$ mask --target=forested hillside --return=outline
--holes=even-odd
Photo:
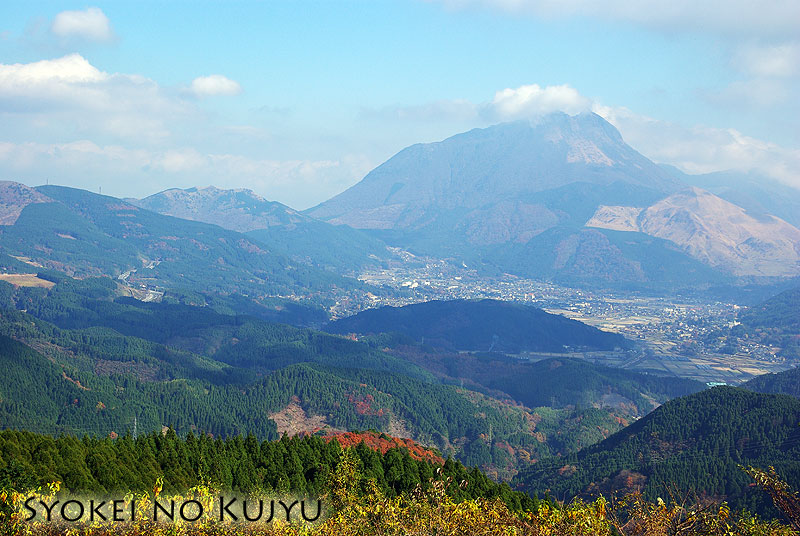
[[[613,407],[621,414],[630,417],[641,417],[653,410],[655,406],[670,399],[700,391],[706,387],[702,382],[683,378],[647,375],[636,372],[594,364],[582,359],[562,357],[532,361],[522,360],[500,354],[479,354],[471,355],[420,351],[419,347],[399,346],[392,353],[406,358],[449,383],[461,384],[497,397],[510,399],[529,407],[549,406],[553,408],[568,407]]]
[[[800,398],[800,368],[793,368],[779,373],[767,374],[755,377],[742,385],[743,388],[762,393],[784,394]]]
[[[680,494],[696,493],[700,497],[727,500],[732,507],[764,512],[771,511],[769,501],[750,486],[751,480],[739,465],[772,466],[796,489],[800,483],[800,401],[789,396],[760,394],[733,387],[718,387],[667,402],[649,415],[603,441],[570,456],[543,460],[524,471],[516,480],[525,490],[550,490],[555,497],[590,496],[600,493],[620,495],[638,489],[652,500],[669,495],[671,486]]]
[[[0,531],[11,534],[163,534],[180,535],[221,534],[303,535],[443,534],[534,534],[540,536],[586,535],[593,536],[664,534],[664,527],[678,527],[685,536],[791,536],[791,528],[774,520],[763,521],[746,511],[732,511],[725,505],[681,501],[680,497],[648,503],[635,493],[615,502],[602,497],[590,503],[576,501],[563,505],[546,496],[541,500],[492,481],[476,469],[468,469],[457,462],[418,460],[406,448],[375,449],[363,442],[342,448],[336,439],[311,436],[259,443],[252,435],[221,440],[191,433],[183,440],[170,430],[143,436],[106,439],[43,436],[28,432],[0,431]],[[114,522],[102,515],[104,503],[92,504],[92,513],[64,524],[64,511],[56,509],[52,519],[39,509],[89,494],[123,495],[120,524],[114,500]],[[750,477],[776,497],[793,526],[800,520],[793,510],[798,498],[771,474],[751,469]],[[288,497],[318,502],[314,510],[286,525],[277,521],[284,514],[274,502]],[[188,502],[209,509],[201,519],[182,524],[180,517],[193,513],[169,509],[176,501],[183,506]],[[269,514],[228,501],[229,494],[245,494],[250,502],[259,497],[272,508]],[[219,496],[231,508],[218,515],[213,504]],[[164,508],[158,523],[152,506],[157,500]],[[28,519],[31,509],[38,517],[32,522]],[[126,515],[136,509],[135,521]]]
[[[626,411],[565,404],[548,409],[549,402],[526,407],[481,388],[482,393],[443,383],[432,372],[404,357],[334,335],[268,322],[251,316],[224,314],[210,306],[191,306],[166,296],[161,303],[145,303],[120,295],[118,284],[106,278],[71,279],[61,276],[51,289],[18,287],[0,282],[0,359],[6,373],[0,388],[0,413],[4,427],[17,427],[44,433],[114,435],[172,427],[180,434],[201,431],[224,437],[250,432],[260,439],[275,439],[282,433],[373,429],[415,439],[488,471],[494,478],[510,478],[518,469],[543,456],[568,453],[606,437],[626,423]]]
[[[779,348],[779,354],[789,359],[800,359],[800,287],[781,292],[781,293],[748,310],[739,317],[740,325],[735,326],[731,331],[730,337],[755,339],[764,344],[768,344]]]
[[[328,299],[331,287],[357,288],[362,285],[356,280],[292,260],[280,246],[259,241],[242,234],[212,225],[165,216],[137,207],[122,200],[77,189],[55,186],[42,186],[35,190],[43,199],[25,206],[13,224],[2,226],[0,240],[4,253],[29,259],[32,264],[76,276],[127,276],[126,280],[135,286],[144,285],[154,288],[179,288],[227,294],[235,292],[257,300],[269,295],[290,294],[321,300]]]
[[[293,261],[330,270],[340,274],[352,274],[365,267],[383,266],[392,256],[385,244],[366,233],[345,225],[336,226],[314,219],[278,202],[266,200],[249,189],[220,189],[210,186],[205,188],[169,189],[139,200],[131,200],[134,205],[162,214],[184,219],[214,224],[223,228],[244,233],[260,243],[267,244],[286,253]]]
[[[360,334],[397,333],[410,337],[413,341],[444,349],[516,353],[526,351],[563,352],[566,347],[582,347],[611,350],[617,347],[626,347],[630,344],[621,335],[605,332],[591,326],[528,306],[516,303],[485,299],[481,300],[466,300],[432,301],[400,307],[386,307],[366,310],[350,317],[331,322],[325,329],[334,333],[355,333]]]
[[[308,496],[321,495],[329,490],[331,478],[344,453],[339,441],[315,436],[284,438],[274,441],[258,441],[253,435],[232,437],[226,440],[214,439],[202,434],[180,438],[172,431],[142,435],[134,439],[128,436],[113,440],[64,436],[56,438],[32,433],[7,430],[0,432],[0,489],[31,489],[50,482],[59,481],[71,492],[120,493],[149,491],[162,476],[164,493],[176,493],[204,483],[212,483],[227,491],[268,494],[279,493],[302,494]],[[382,453],[370,448],[363,442],[349,448],[354,455],[359,475],[364,481],[372,479],[383,493],[392,496],[412,492],[417,486],[428,487],[440,468],[439,477],[469,482],[468,486],[449,488],[456,501],[475,498],[499,498],[514,510],[532,510],[538,502],[524,493],[512,491],[508,484],[497,484],[476,469],[470,469],[451,459],[439,464],[413,458],[406,448],[394,448]]]

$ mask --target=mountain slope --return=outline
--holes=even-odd
[[[723,386],[668,402],[637,422],[599,443],[565,458],[542,460],[520,475],[519,482],[531,490],[549,489],[558,497],[615,492],[619,495],[640,488],[648,498],[666,497],[668,484],[676,486],[679,494],[695,491],[702,497],[715,497],[727,500],[732,507],[764,512],[771,507],[760,493],[750,486],[751,480],[737,465],[774,466],[795,490],[800,481],[800,401],[787,396],[761,394]]]
[[[778,348],[779,355],[797,361],[800,357],[800,286],[782,292],[749,309],[741,314],[738,319],[739,323],[730,330],[729,336],[745,339],[753,339]]]
[[[433,374],[406,359],[342,337],[260,320],[249,316],[221,314],[209,308],[167,302],[147,303],[120,296],[116,283],[106,278],[62,279],[49,289],[18,287],[0,281],[0,414],[0,428],[12,426],[44,433],[91,434],[101,436],[129,432],[136,418],[141,432],[170,427],[182,434],[198,430],[224,436],[249,433],[261,438],[274,438],[283,433],[372,429],[421,441],[488,471],[497,478],[509,478],[521,467],[542,456],[567,452],[602,439],[622,425],[614,412],[599,408],[526,408],[438,381]]]
[[[531,361],[522,360],[499,354],[480,354],[470,355],[417,350],[405,346],[391,350],[394,355],[402,356],[451,384],[457,384],[532,408],[545,406],[553,408],[580,407],[613,408],[615,414],[631,419],[647,415],[656,405],[673,398],[697,392],[705,388],[703,383],[683,378],[658,376],[598,365],[582,359],[563,357]]]
[[[224,228],[244,233],[257,229],[262,229],[278,225],[285,226],[298,224],[309,220],[309,218],[280,203],[267,201],[250,190],[244,189],[223,190],[210,186],[206,188],[169,189],[139,200],[130,200],[133,204],[151,211],[184,219],[214,224]]]
[[[427,302],[398,308],[387,307],[364,311],[351,317],[331,322],[324,329],[337,333],[359,333],[363,341],[403,358],[430,372],[447,383],[464,386],[496,398],[531,408],[546,406],[553,408],[579,407],[612,408],[615,414],[636,419],[648,413],[658,404],[675,397],[699,391],[704,387],[703,383],[681,378],[653,376],[597,365],[584,360],[565,357],[532,361],[507,356],[498,352],[564,352],[566,345],[604,351],[631,345],[620,335],[606,332],[529,306],[493,300]]]
[[[800,286],[782,292],[749,309],[741,315],[738,320],[744,325],[750,328],[775,329],[781,329],[796,336],[800,335]]]
[[[780,218],[800,229],[800,190],[779,182],[771,178],[759,174],[728,171],[696,175],[690,175],[670,166],[661,166],[679,180],[687,184],[701,188],[745,209],[748,213],[755,217],[771,214]]]
[[[673,194],[646,208],[601,205],[585,226],[620,231],[639,232],[673,242],[694,258],[708,265],[736,275],[777,276],[793,276],[800,273],[800,230],[774,216],[764,215],[757,218],[749,214],[745,210],[706,191],[694,187]]]
[[[115,198],[66,187],[44,186],[35,190],[41,197],[24,207],[12,225],[0,226],[0,244],[6,254],[24,257],[36,265],[78,276],[105,275],[120,278],[130,284],[161,288],[189,288],[196,291],[249,294],[253,299],[271,294],[305,295],[326,292],[333,286],[348,287],[359,286],[358,282],[292,261],[283,252],[272,250],[242,234],[215,226],[156,214]]]
[[[800,398],[800,368],[793,368],[786,371],[758,376],[741,385],[741,387],[757,392],[763,393],[784,394]]]
[[[138,206],[161,214],[218,225],[224,228],[245,233],[251,238],[273,249],[284,252],[294,261],[313,266],[336,270],[340,273],[356,272],[367,266],[378,266],[386,262],[391,256],[385,245],[379,240],[365,233],[347,226],[329,224],[302,214],[281,203],[266,200],[247,189],[224,190],[212,187],[207,188],[171,189],[131,202]]]
[[[405,149],[371,172],[360,182],[341,194],[307,211],[312,216],[361,228],[418,228],[441,216],[440,212],[475,208],[578,182],[605,185],[621,182],[667,193],[676,190],[680,183],[663,170],[626,145],[613,127],[595,114],[583,114],[573,117],[562,114],[552,114],[536,122],[507,123],[454,136],[438,143],[415,145]]]
[[[571,117],[557,112],[532,122],[506,123],[453,136],[441,142],[409,146],[368,174],[360,183],[306,212],[318,219],[367,229],[389,244],[427,255],[457,258],[475,267],[585,286],[667,289],[736,283],[740,277],[789,277],[800,273],[800,229],[766,213],[751,213],[706,191],[689,189],[678,173],[654,164],[626,144],[615,128],[594,113]]]
[[[590,228],[572,228],[563,226],[554,228],[540,234],[525,244],[506,244],[489,250],[487,256],[490,261],[510,272],[532,277],[547,277],[569,286],[582,286],[592,288],[681,288],[706,285],[710,282],[730,282],[731,277],[691,257],[672,242],[642,233]]]
[[[19,217],[23,209],[30,204],[39,203],[46,203],[51,201],[48,197],[40,193],[34,189],[19,183],[8,181],[0,181],[0,225],[13,225]]]
[[[459,350],[511,352],[515,353],[523,351],[563,351],[566,345],[605,349],[629,346],[628,342],[620,335],[606,332],[570,319],[548,313],[536,308],[515,303],[485,299],[473,301],[463,300],[433,301],[398,307],[384,307],[362,311],[356,315],[331,322],[325,329],[333,333],[401,333],[418,342],[422,339],[429,345]]]

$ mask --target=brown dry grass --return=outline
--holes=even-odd
[[[0,274],[0,281],[6,281],[16,286],[29,287],[52,288],[56,283],[39,278],[36,274]]]

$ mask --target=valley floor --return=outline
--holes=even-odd
[[[331,311],[334,317],[348,316],[366,308],[388,305],[399,306],[435,299],[478,299],[487,298],[515,301],[540,307],[548,312],[562,315],[607,331],[619,333],[638,343],[635,350],[612,352],[587,352],[578,348],[568,349],[565,354],[528,354],[517,356],[523,359],[536,360],[558,356],[578,357],[600,364],[637,371],[694,379],[712,384],[723,383],[736,385],[759,375],[787,370],[796,364],[778,355],[779,348],[754,341],[733,341],[731,346],[720,334],[736,325],[737,314],[744,309],[741,304],[690,297],[655,296],[634,292],[617,291],[599,292],[561,286],[552,283],[522,278],[507,274],[497,277],[485,277],[466,267],[439,260],[429,262],[364,273],[359,278],[368,284],[391,287],[401,292],[393,296],[368,295],[360,298],[343,298],[334,305]]]

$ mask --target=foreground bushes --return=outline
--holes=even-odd
[[[127,496],[126,501],[136,500],[136,522],[74,524],[66,523],[26,522],[27,513],[23,502],[32,495],[7,490],[0,492],[0,534],[41,536],[63,534],[102,536],[167,535],[183,536],[218,535],[352,536],[451,535],[610,536],[614,535],[635,536],[697,535],[714,536],[786,536],[798,534],[798,498],[771,473],[749,470],[759,485],[769,493],[786,514],[792,527],[776,521],[764,521],[745,513],[732,513],[725,505],[687,506],[677,501],[650,503],[635,495],[610,503],[602,498],[589,502],[576,501],[566,506],[559,506],[546,501],[539,502],[534,511],[512,512],[501,499],[474,498],[458,502],[449,487],[469,487],[469,481],[456,482],[439,474],[427,488],[396,496],[388,496],[372,481],[364,482],[359,472],[356,456],[348,449],[330,478],[327,493],[321,497],[325,511],[316,522],[301,521],[298,509],[289,523],[277,516],[269,523],[218,522],[213,515],[193,523],[178,521],[167,523],[153,521],[151,513],[154,499],[166,504],[172,499],[196,501],[210,511],[218,498],[219,490],[207,485],[196,486],[181,496],[162,496],[160,481],[151,493]],[[51,504],[60,490],[57,483],[37,490],[35,499]],[[130,511],[129,501],[124,508]]]

